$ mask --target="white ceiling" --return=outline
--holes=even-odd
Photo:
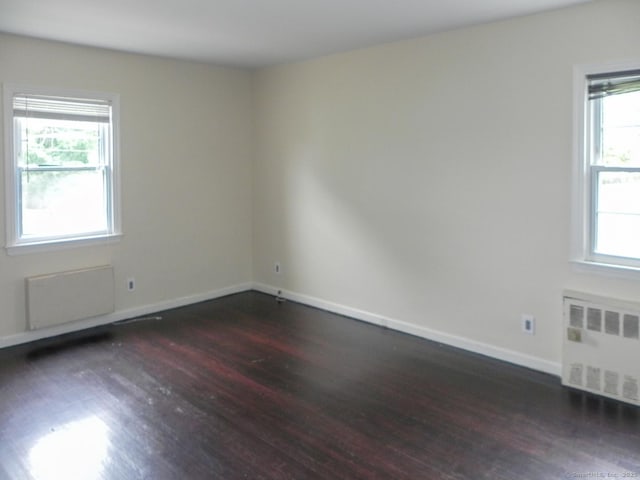
[[[0,31],[79,44],[242,67],[258,67],[301,60],[397,40],[415,37],[471,25],[584,3],[592,0],[110,0],[0,0]]]

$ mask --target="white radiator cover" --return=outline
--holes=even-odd
[[[640,304],[575,292],[565,292],[563,304],[564,315],[563,330],[563,349],[562,384],[640,406]]]
[[[115,306],[114,275],[112,266],[100,266],[83,269],[30,277],[26,279],[27,307],[27,318],[29,329],[33,330],[62,324],[106,314],[114,312]]]

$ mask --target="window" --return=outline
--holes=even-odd
[[[84,92],[74,93],[5,85],[5,122],[7,143],[6,168],[7,216],[7,246],[10,252],[15,248],[89,243],[117,237],[119,233],[117,173],[117,134],[118,100],[116,95]]]
[[[580,74],[578,91],[580,96],[578,147],[578,180],[577,197],[578,233],[574,243],[579,246],[575,255],[579,261],[595,264],[640,269],[640,68],[605,72],[595,71]]]

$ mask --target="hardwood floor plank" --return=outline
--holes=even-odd
[[[563,388],[557,378],[293,303],[279,304],[267,295],[249,292],[160,313],[161,319],[123,323],[0,351],[0,477],[10,479],[210,479],[525,479],[579,478],[580,474],[604,474],[606,478],[640,478],[640,417],[638,408]]]

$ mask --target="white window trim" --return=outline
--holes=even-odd
[[[640,59],[635,59],[616,62],[574,66],[573,89],[574,93],[573,142],[573,154],[571,216],[571,231],[570,262],[577,273],[594,273],[610,277],[640,280],[640,262],[631,261],[617,264],[614,257],[591,255],[591,243],[592,235],[590,221],[592,212],[590,167],[587,163],[587,150],[590,144],[591,129],[589,123],[587,101],[587,76],[591,75],[625,71],[640,70]]]
[[[51,251],[93,245],[109,244],[117,241],[122,237],[121,224],[121,209],[120,168],[119,95],[113,93],[45,87],[29,85],[5,83],[3,87],[5,163],[5,214],[6,250],[9,255]],[[76,98],[92,98],[109,100],[112,105],[112,229],[110,233],[92,236],[57,239],[41,239],[30,242],[20,242],[17,233],[17,210],[15,184],[14,132],[13,111],[13,97],[15,93]]]

